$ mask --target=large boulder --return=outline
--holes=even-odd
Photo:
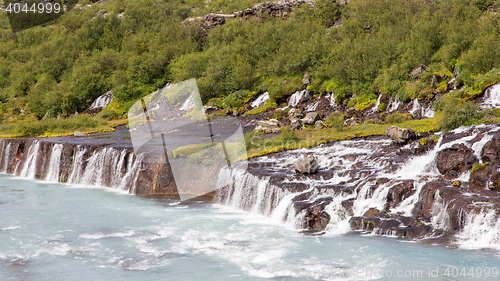
[[[218,111],[218,107],[213,105],[204,105],[202,109],[204,113],[208,115],[213,113],[217,111]]]
[[[474,152],[463,144],[454,144],[452,147],[444,149],[438,152],[436,158],[436,164],[439,172],[444,175],[451,178],[459,176],[462,173],[472,168],[472,164],[479,161],[474,154]]]
[[[294,167],[296,171],[297,172],[305,174],[309,174],[316,173],[319,169],[317,158],[311,155],[302,158],[298,160],[294,163]]]
[[[413,129],[410,129],[400,128],[396,126],[390,126],[392,127],[385,129],[385,134],[390,137],[394,140],[399,144],[404,144],[411,140],[415,139],[416,137],[415,133]]]
[[[288,117],[291,123],[292,123],[297,120],[300,120],[303,116],[303,114],[301,110],[300,109],[292,108],[288,113]]]
[[[427,69],[427,67],[425,65],[421,64],[414,69],[410,72],[410,74],[413,78],[417,78],[423,74]]]
[[[301,120],[303,124],[308,125],[314,125],[316,121],[320,121],[321,119],[317,112],[310,112],[308,113],[307,113],[305,117]]]
[[[279,127],[279,123],[278,120],[274,119],[269,119],[271,120],[262,120],[258,122],[256,127],[255,130],[256,132],[271,133],[276,133],[280,131]]]

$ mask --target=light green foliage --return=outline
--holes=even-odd
[[[472,102],[461,103],[455,99],[448,99],[442,104],[440,108],[443,112],[443,116],[439,123],[441,130],[447,131],[452,130],[461,126],[473,125],[477,122],[482,118],[482,114],[478,113],[479,106],[478,106]]]
[[[299,137],[298,138],[298,133],[290,128],[290,126],[286,126],[281,129],[281,136],[280,134],[281,139],[285,144],[289,142],[294,142],[298,141]]]
[[[231,109],[246,99],[239,94],[268,91],[274,102],[281,104],[294,92],[306,87],[300,83],[306,70],[312,80],[309,88],[317,92],[333,92],[338,104],[354,95],[358,98],[350,105],[362,110],[374,105],[373,93],[396,96],[405,101],[417,98],[432,98],[438,89],[444,90],[446,83],[439,84],[437,89],[430,89],[430,74],[449,72],[456,66],[461,70],[457,81],[467,86],[460,100],[468,100],[482,93],[487,86],[500,81],[500,50],[499,19],[487,7],[500,4],[496,0],[448,0],[436,1],[414,0],[351,0],[347,6],[337,6],[333,0],[316,0],[314,8],[304,4],[284,18],[268,16],[227,19],[225,25],[216,27],[207,34],[200,24],[182,23],[186,18],[201,16],[211,12],[232,13],[265,1],[245,0],[192,0],[178,1],[156,0],[116,0],[103,4],[93,4],[83,9],[74,9],[53,22],[20,32],[15,36],[10,32],[5,12],[0,20],[0,93],[8,99],[0,102],[0,113],[7,114],[15,113],[21,109],[31,112],[36,118],[43,118],[46,114],[67,116],[88,107],[91,101],[108,90],[112,90],[116,98],[116,111],[125,112],[134,101],[162,87],[168,82],[180,82],[195,77],[204,103],[213,98],[227,97],[223,104]],[[428,66],[428,73],[416,79],[410,77],[409,72],[419,64]],[[326,24],[339,18],[342,13],[342,25],[328,28]],[[262,112],[263,108],[251,112]],[[280,84],[286,78],[288,83]]]
[[[340,112],[335,112],[331,114],[327,117],[327,118],[323,124],[323,125],[327,127],[331,127],[335,128],[339,131],[342,131],[344,128],[344,115]]]
[[[411,115],[412,114],[406,113],[401,114],[403,113],[394,112],[387,116],[386,119],[387,123],[392,124],[399,123],[413,119]]]

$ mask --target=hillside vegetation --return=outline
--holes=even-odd
[[[386,94],[408,101],[415,98],[430,99],[439,91],[445,91],[454,70],[459,72],[457,82],[465,88],[446,98],[465,101],[481,94],[485,87],[500,80],[500,20],[497,12],[500,1],[488,0],[350,0],[346,6],[331,0],[316,0],[314,7],[304,4],[285,17],[264,16],[227,19],[226,23],[207,32],[196,21],[189,23],[184,20],[214,12],[230,13],[252,7],[258,1],[246,0],[117,0],[102,4],[80,1],[80,5],[55,21],[14,34],[10,29],[6,12],[0,12],[0,118],[12,121],[70,116],[76,111],[81,112],[98,96],[111,89],[116,98],[110,108],[122,116],[137,99],[171,82],[196,78],[204,102],[210,101],[222,107],[233,108],[259,93],[269,91],[271,104],[281,104],[295,91],[304,87],[301,81],[306,70],[311,79],[309,88],[317,92],[334,92],[339,103],[356,94],[356,98],[349,106],[374,103],[378,94]],[[416,80],[409,73],[420,64],[427,65],[427,71]],[[439,74],[445,81],[431,87],[432,74]]]

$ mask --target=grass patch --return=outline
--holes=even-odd
[[[474,162],[472,168],[471,173],[474,173],[485,168],[485,167],[490,164],[487,162],[483,164],[475,163]]]
[[[80,115],[73,118],[63,119],[57,119],[53,118],[42,120],[33,120],[22,122],[2,124],[0,126],[0,137],[10,138],[27,137],[55,137],[71,135],[76,131],[80,131],[84,133],[92,133],[97,132],[112,131],[114,127],[126,123],[126,119],[114,120],[108,122],[100,118],[87,115]]]

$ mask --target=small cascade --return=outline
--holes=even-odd
[[[2,172],[5,173],[7,173],[9,164],[10,156],[11,144],[10,142],[5,145],[5,141],[3,139],[2,141],[2,148],[1,152],[2,152],[0,160],[3,159],[2,168],[3,168]]]
[[[195,96],[189,96],[189,97],[182,105],[179,109],[180,111],[184,111],[188,112],[196,106],[196,101],[194,97]]]
[[[415,99],[413,102],[413,106],[411,110],[408,112],[413,115],[411,116],[417,117],[421,117],[430,118],[434,117],[435,112],[432,109],[432,105],[429,105],[431,106],[425,108],[419,103],[418,99]]]
[[[483,100],[480,104],[481,109],[485,109],[498,108],[500,107],[500,84],[496,84],[486,90],[484,99]]]
[[[461,248],[468,249],[474,249],[493,248],[500,251],[500,217],[497,211],[487,207],[493,207],[491,206],[487,206],[479,211],[471,213],[466,216],[465,223],[462,231],[457,236],[457,242]]]
[[[40,145],[40,141],[36,140],[35,140],[31,146],[29,148],[27,155],[26,161],[19,175],[19,176],[27,178],[34,179],[37,171],[37,162],[39,149]]]
[[[382,95],[379,95],[377,99],[376,104],[374,106],[371,110],[373,112],[378,112],[379,110],[378,108],[381,102]]]
[[[61,144],[55,144],[53,147],[52,152],[50,158],[49,168],[45,181],[52,182],[59,182],[60,169],[61,165],[61,157],[63,149],[63,145]]]
[[[335,94],[333,93],[330,94],[330,92],[327,96],[327,98],[331,99],[330,100],[329,104],[330,106],[335,108],[336,107],[338,106],[336,102]]]
[[[114,97],[111,91],[109,91],[100,96],[95,100],[94,101],[88,109],[89,113],[90,112],[97,110],[101,110],[105,107],[109,105],[113,101]]]
[[[269,99],[269,94],[270,93],[266,92],[262,94],[255,100],[249,104],[254,108],[264,105]]]
[[[82,145],[78,145],[76,149],[76,151],[73,156],[72,162],[73,164],[71,169],[71,173],[69,177],[67,183],[72,184],[79,183],[83,174],[83,170],[85,162],[83,161],[83,157],[86,151],[86,148],[81,146]]]
[[[447,230],[451,228],[450,217],[448,212],[448,208],[449,202],[445,202],[443,198],[442,198],[440,194],[440,190],[437,190],[435,196],[435,200],[431,210],[432,219],[431,220],[432,225],[437,229]]]
[[[303,90],[301,91],[297,91],[293,94],[290,97],[288,101],[288,106],[291,107],[295,107],[300,103],[302,99],[308,97],[307,92],[307,90]]]
[[[400,98],[392,98],[391,96],[389,104],[386,111],[391,112],[398,110],[398,109],[402,104],[401,100],[398,99]]]
[[[320,97],[318,97],[317,100],[313,101],[309,104],[306,107],[304,111],[307,112],[315,111],[318,106],[321,102]]]

